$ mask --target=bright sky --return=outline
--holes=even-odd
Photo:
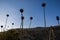
[[[31,27],[38,27],[36,26],[44,27],[44,20],[43,16],[44,18],[43,14],[44,15],[42,6],[40,5],[45,1],[46,3],[46,18],[47,26],[56,25],[57,25],[56,16],[60,16],[60,0],[4,0],[0,0],[0,26],[3,25],[5,28],[5,23],[7,16],[6,18],[6,14],[9,14],[9,16],[7,24],[7,29],[9,25],[9,28],[12,28],[12,23],[14,23],[13,29],[14,28],[19,28],[20,27],[21,19],[21,15],[19,11],[22,7],[24,10],[23,14],[24,14],[25,19],[24,20],[24,28],[28,28],[29,26],[30,21],[29,18],[31,15],[33,18]],[[0,29],[1,29],[2,28],[0,28]]]

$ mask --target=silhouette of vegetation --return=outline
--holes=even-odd
[[[2,31],[3,25],[1,25],[1,33]]]
[[[41,28],[34,28],[26,29],[28,28],[24,29],[23,30],[23,37],[22,34],[22,29],[18,28],[20,29],[12,29],[5,32],[0,32],[0,40],[24,40],[22,39],[27,40],[48,40],[49,38],[49,33],[50,27],[47,27],[46,29],[46,33],[43,27]],[[55,36],[54,34],[55,40],[60,40],[60,26],[55,26],[53,27],[52,27],[54,31],[54,32]]]
[[[11,24],[14,25],[14,23]]]
[[[20,9],[21,15],[21,23],[20,28],[22,25],[22,30],[23,28],[23,22],[24,18],[23,13],[24,10],[22,8]]]
[[[30,17],[30,21],[29,28],[31,27],[31,22],[33,18],[34,17]]]
[[[59,25],[59,19],[60,21],[59,16],[56,16],[56,19],[58,22]]]
[[[44,15],[44,27],[46,27],[46,21],[45,10],[46,3],[44,1],[42,4]]]
[[[20,11],[22,14],[24,10],[21,8]]]
[[[6,17],[5,27],[4,30],[5,30],[7,23],[9,15],[9,14],[6,15],[7,19]]]
[[[3,28],[3,25],[1,25],[1,28]]]
[[[46,3],[42,3],[42,7],[45,7],[46,5]]]

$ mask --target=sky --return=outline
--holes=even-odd
[[[19,10],[22,8],[23,8],[24,12],[23,11],[24,19],[24,28],[29,28],[30,19],[31,15],[33,18],[31,26],[31,28],[38,27],[44,27],[44,16],[43,7],[41,5],[44,1],[46,4],[45,10],[46,20],[46,25],[47,27],[55,25],[57,25],[56,15],[57,16],[59,16],[60,18],[60,0],[0,0],[0,26],[3,25],[5,28],[6,17],[7,19],[6,14],[10,14],[9,15],[7,23],[6,29],[16,28],[20,28],[21,20],[21,14]],[[12,24],[12,23],[14,23],[13,27]],[[1,29],[2,28],[0,28],[0,29]]]

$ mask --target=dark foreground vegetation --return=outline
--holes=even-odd
[[[0,40],[49,40],[50,27],[48,27],[45,29],[46,28],[36,27],[38,28],[25,29],[24,30],[20,29],[15,29],[9,30],[5,32],[0,32]],[[54,38],[56,40],[60,40],[60,26],[53,26],[55,27],[51,27],[53,28]],[[22,31],[23,31],[23,32],[22,33]]]

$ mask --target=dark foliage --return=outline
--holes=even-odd
[[[50,27],[48,28],[44,29],[46,28],[34,28],[28,29],[24,29],[22,33],[22,29],[16,29],[10,30],[6,32],[0,32],[0,40],[48,40],[49,36],[49,33]],[[54,27],[53,28],[54,32],[54,36],[55,40],[60,40],[60,26],[56,26]]]

